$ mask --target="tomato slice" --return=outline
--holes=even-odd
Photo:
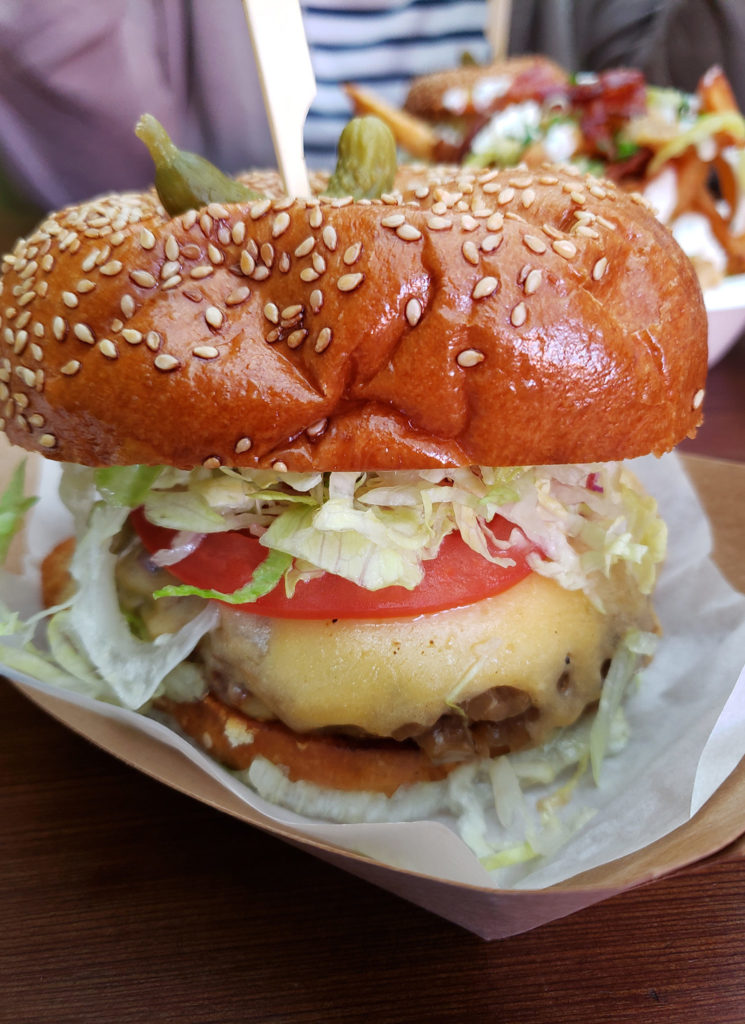
[[[413,591],[396,585],[372,592],[331,573],[296,585],[294,596],[288,599],[282,584],[253,603],[230,606],[253,614],[283,618],[314,619],[382,619],[413,616],[470,604],[506,590],[531,573],[526,558],[536,547],[524,537],[503,552],[515,562],[514,566],[504,567],[491,563],[470,548],[456,532],[443,539],[437,558],[424,562],[424,579]],[[249,534],[240,531],[208,534],[194,552],[168,568],[170,573],[181,582],[230,594],[247,583],[256,567],[267,555],[267,549]],[[169,546],[176,532],[149,523],[140,509],[132,513],[131,520],[147,551],[151,554]],[[499,516],[488,525],[497,540],[507,540],[515,526]]]

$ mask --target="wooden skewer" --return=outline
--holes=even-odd
[[[242,0],[250,33],[279,170],[288,195],[309,197],[311,193],[304,156],[303,131],[309,107],[316,93],[316,85],[302,19],[299,0]]]
[[[492,50],[492,60],[497,61],[506,57],[508,50],[511,15],[511,0],[488,0],[487,7],[487,17],[485,33]]]

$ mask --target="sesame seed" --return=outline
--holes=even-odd
[[[234,446],[234,450],[236,454],[242,454],[250,450],[252,446],[252,439],[246,436],[239,439]]]
[[[417,298],[412,298],[407,303],[405,310],[405,314],[407,321],[411,327],[415,327],[420,321],[422,314],[422,307],[420,302]]]
[[[303,311],[303,306],[300,304],[293,304],[283,308],[281,312],[281,320],[284,322],[292,321],[300,317]]]
[[[525,302],[520,302],[511,310],[510,320],[514,327],[521,327],[527,320],[527,308]]]
[[[179,360],[175,357],[166,353],[159,353],[155,358],[154,363],[155,367],[161,371],[168,372],[173,370],[180,366]]]
[[[319,332],[314,346],[315,352],[320,353],[324,351],[329,345],[332,339],[332,332],[330,328],[324,327]]]
[[[486,253],[491,253],[497,250],[502,243],[503,239],[502,235],[489,234],[483,237],[481,244],[481,249]]]
[[[22,353],[28,340],[28,331],[22,330],[16,333],[14,345],[14,354],[18,355]]]
[[[598,281],[604,276],[608,266],[608,259],[603,256],[595,263],[592,269],[592,276],[593,280]]]
[[[322,238],[325,245],[330,251],[335,251],[338,243],[337,233],[334,227],[328,224],[323,230],[322,234]]]
[[[219,456],[212,455],[208,457],[203,460],[202,465],[205,468],[212,469],[216,469],[220,467],[222,461]]]
[[[316,239],[312,236],[309,236],[295,249],[294,254],[297,258],[301,258],[309,254],[314,249]]]
[[[270,269],[265,266],[258,265],[253,272],[252,279],[256,281],[262,281],[267,279],[270,275]]]
[[[276,238],[283,234],[289,227],[291,222],[290,216],[285,210],[275,217],[272,227],[272,237]]]
[[[68,291],[64,291],[62,295],[62,299],[64,304],[69,308],[73,308],[77,307],[78,303],[78,297],[73,293]]]
[[[276,324],[279,322],[279,309],[275,303],[267,303],[263,308],[264,315],[271,323]]]
[[[558,239],[551,244],[554,251],[565,259],[569,260],[576,256],[577,250],[576,246],[570,241],[563,239]]]
[[[44,426],[45,420],[43,415],[39,413],[34,413],[28,416],[28,421],[31,426],[39,428]]]
[[[213,226],[212,218],[206,213],[202,213],[199,217],[200,228],[205,236],[207,236],[211,233]]]
[[[405,241],[415,241],[422,238],[422,234],[415,226],[408,223],[405,223],[396,229],[396,235],[401,239]]]
[[[497,211],[491,215],[486,222],[487,229],[492,232],[501,230],[504,222],[504,218],[501,211]]]
[[[515,190],[511,186],[500,191],[497,197],[497,202],[500,206],[508,204],[515,196]]]
[[[598,215],[597,220],[598,223],[607,229],[613,231],[617,230],[617,225],[609,220],[602,216]]]
[[[225,300],[225,304],[228,306],[234,306],[243,303],[250,295],[250,289],[245,286],[240,286],[229,293]]]
[[[100,273],[105,276],[114,276],[120,273],[123,268],[122,262],[118,260],[111,260],[100,267]]]
[[[316,229],[321,226],[323,219],[323,215],[320,207],[317,206],[312,208],[309,214],[309,222],[310,226]]]
[[[126,318],[130,318],[135,313],[136,306],[134,298],[128,294],[124,294],[120,301],[120,308],[123,314]]]
[[[273,469],[278,472],[287,472],[287,467],[286,463],[280,460],[275,460],[272,464]]]
[[[474,217],[469,214],[465,214],[461,219],[461,227],[463,231],[469,232],[475,230],[479,227],[479,223]]]
[[[66,335],[68,328],[67,322],[61,316],[55,316],[52,325],[52,332],[57,341],[63,341]]]
[[[312,255],[312,260],[313,268],[319,276],[325,272],[327,266],[325,258],[319,252],[314,252]]]
[[[216,202],[211,202],[206,208],[208,213],[215,218],[227,218],[229,214],[228,210],[221,204]]]
[[[34,359],[39,362],[43,359],[44,353],[42,347],[37,343],[32,343],[30,347],[31,354]]]
[[[16,405],[19,409],[24,409],[28,407],[29,401],[28,396],[24,393],[13,393],[12,399]]]
[[[262,199],[252,204],[249,210],[249,214],[252,220],[257,220],[264,216],[267,213],[271,206],[271,199]]]
[[[192,351],[194,355],[200,358],[209,360],[218,357],[219,351],[216,347],[207,345],[196,346]]]
[[[472,291],[472,298],[479,299],[487,297],[491,295],[497,290],[499,283],[497,279],[492,276],[486,276],[479,279],[476,283]]]
[[[356,289],[361,284],[364,279],[364,274],[360,273],[356,273],[352,274],[345,274],[338,278],[336,285],[340,292],[350,292]]]
[[[198,280],[204,279],[210,276],[214,273],[214,266],[197,266],[192,269],[189,276],[193,279]]]
[[[306,433],[311,440],[313,440],[321,436],[326,431],[328,423],[328,418],[324,418],[317,421],[306,428]]]
[[[193,227],[197,220],[198,214],[196,210],[192,209],[185,212],[182,218],[182,224],[185,230],[189,230]]]
[[[528,295],[534,294],[542,282],[542,273],[540,269],[531,269],[525,278],[523,286],[525,294]]]
[[[478,265],[480,260],[479,252],[473,241],[468,240],[462,244],[462,253],[467,262],[471,263],[473,265]]]
[[[578,235],[598,240],[600,236],[599,232],[584,223],[580,223],[574,227],[573,233]]]
[[[140,331],[128,328],[121,331],[122,336],[128,343],[133,345],[138,344],[143,340],[143,336]]]
[[[347,266],[354,264],[358,259],[361,253],[362,247],[362,242],[356,242],[347,248],[343,256],[343,261]]]
[[[44,255],[41,261],[41,266],[43,271],[47,272],[51,271],[54,265],[54,257],[49,253]]]
[[[314,313],[318,313],[323,305],[323,292],[319,289],[314,289],[309,296],[309,303],[311,308]]]
[[[607,197],[607,193],[605,189],[598,185],[593,184],[589,186],[588,190],[592,196],[598,199],[604,199]]]
[[[693,398],[692,406],[694,410],[698,410],[701,406],[703,402],[705,395],[704,389],[699,389],[695,394]]]
[[[199,258],[201,254],[201,250],[199,246],[193,243],[189,243],[181,248],[181,256],[185,259],[195,259]]]
[[[231,233],[231,240],[236,245],[241,245],[245,238],[246,226],[244,221],[238,221],[232,226]]]
[[[266,242],[261,245],[260,252],[262,260],[267,267],[271,267],[273,265],[275,254],[274,246],[270,243]]]
[[[143,228],[139,236],[139,243],[142,248],[148,250],[154,248],[156,240],[153,232],[146,228]]]
[[[110,359],[114,359],[118,358],[118,350],[116,344],[109,339],[102,339],[98,344],[98,348],[105,357]]]
[[[208,258],[212,264],[217,265],[221,264],[224,260],[224,255],[222,251],[216,247],[213,243],[209,243],[207,247],[207,254]]]
[[[246,276],[251,276],[255,269],[255,260],[247,250],[243,250],[240,259],[240,268],[242,273]]]
[[[145,345],[152,351],[157,352],[160,348],[162,344],[162,337],[158,332],[153,330],[148,332],[145,338]]]
[[[433,215],[428,218],[427,223],[428,226],[432,231],[447,230],[452,227],[452,221],[445,217]]]
[[[144,288],[153,288],[156,284],[156,278],[149,272],[142,269],[136,269],[131,271],[129,276],[134,283]]]
[[[87,344],[95,344],[95,337],[90,327],[85,324],[78,323],[73,326],[73,332],[76,338]]]
[[[308,331],[304,329],[297,329],[289,334],[286,340],[289,348],[294,349],[299,347],[307,336],[308,335]]]
[[[265,341],[270,344],[272,344],[277,341],[278,341],[281,336],[281,330],[278,328],[273,328],[265,337]]]
[[[160,275],[162,279],[166,279],[172,276],[180,270],[180,264],[176,261],[166,261],[161,268]]]
[[[535,191],[531,188],[526,188],[522,196],[522,204],[524,208],[530,207],[536,199],[536,195]]]
[[[49,449],[53,448],[57,445],[57,440],[55,436],[49,433],[45,433],[39,437],[39,444],[43,447]]]
[[[316,270],[311,267],[306,267],[301,271],[299,276],[304,282],[311,283],[318,279],[321,275]]]
[[[485,356],[482,352],[476,349],[467,349],[460,352],[457,356],[456,360],[459,366],[466,368],[472,367],[484,361]]]
[[[528,234],[523,236],[523,242],[531,251],[537,254],[544,254],[547,250],[547,245],[540,237]]]
[[[381,219],[381,225],[387,228],[394,229],[398,228],[404,224],[406,219],[404,214],[396,213],[387,216]]]
[[[542,226],[542,230],[550,237],[556,240],[560,240],[564,237],[563,233],[552,225],[548,223],[544,223]]]
[[[224,316],[220,309],[214,306],[209,306],[205,311],[204,318],[208,325],[216,329],[222,327]]]

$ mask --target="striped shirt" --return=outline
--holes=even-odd
[[[350,82],[368,88],[395,106],[402,106],[412,76],[457,66],[465,51],[480,63],[489,59],[489,48],[484,34],[486,11],[486,0],[358,0],[353,4],[337,0],[303,0],[304,23],[317,84],[317,94],[310,110],[305,129],[306,159],[311,166],[333,166],[338,138],[353,110],[343,90],[343,83]]]

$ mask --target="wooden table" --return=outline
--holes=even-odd
[[[719,859],[615,898],[513,939],[487,943],[443,920],[144,777],[63,728],[5,684],[0,684],[0,915],[0,1023],[5,1024],[168,1024],[252,1022],[465,1022],[642,1022],[713,1024],[745,1021],[745,860]],[[745,462],[745,339],[710,375],[705,428],[684,450]]]

